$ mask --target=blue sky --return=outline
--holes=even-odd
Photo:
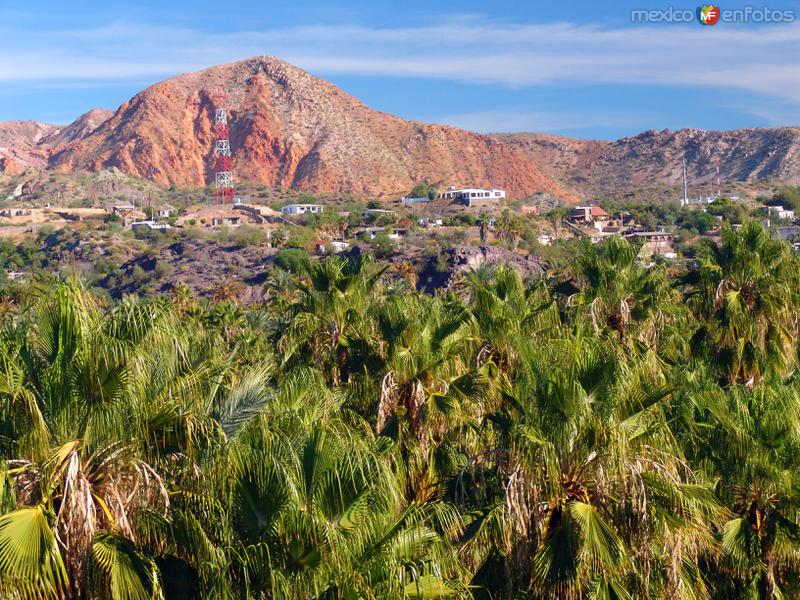
[[[705,25],[632,23],[633,9],[695,10],[699,3],[574,0],[570,2],[510,1],[410,1],[392,3],[364,0],[324,3],[304,0],[156,2],[75,2],[0,0],[0,120],[29,119],[65,124],[94,106],[114,109],[139,90],[171,75],[261,54],[276,55],[336,84],[374,108],[407,118],[445,123],[479,131],[537,131],[609,140],[648,129],[692,127],[707,129],[800,125],[800,1],[725,1],[723,10],[751,7],[795,11],[795,22]]]

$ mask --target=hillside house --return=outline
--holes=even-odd
[[[592,227],[597,230],[603,232],[609,225],[610,215],[601,207],[597,205],[589,205],[585,206],[578,206],[574,208],[568,218],[570,222],[576,225],[580,225]]]
[[[350,248],[350,244],[341,240],[335,240],[329,241],[321,240],[317,240],[315,244],[317,253],[322,255],[329,254],[338,254],[345,251]]]
[[[172,227],[166,223],[159,223],[152,220],[147,220],[145,221],[135,221],[130,224],[131,229],[136,230],[140,230],[163,231],[168,230]]]
[[[760,209],[767,214],[768,218],[773,218],[791,220],[795,220],[795,212],[782,206],[767,206]]]
[[[506,197],[505,191],[500,189],[466,188],[456,189],[451,186],[448,190],[439,195],[440,198],[454,200],[469,207],[477,207],[496,206],[500,200]]]
[[[175,215],[176,211],[175,207],[167,204],[159,208],[156,213],[157,217],[163,219],[167,219]]]
[[[588,205],[586,206],[576,206],[572,211],[568,218],[573,222],[586,224],[593,223],[600,220],[605,221],[610,220],[610,215],[601,207],[597,205]]]
[[[429,228],[437,228],[443,226],[443,219],[436,219],[430,218],[424,217],[426,218],[420,218],[417,220],[417,224],[422,227]]]
[[[408,232],[408,228],[396,227],[367,227],[364,231],[368,239],[372,240],[382,233],[386,233],[390,239],[396,240],[406,236]]]
[[[241,224],[241,217],[237,216],[218,216],[216,217],[212,217],[212,226],[237,226]]]
[[[315,204],[290,204],[282,207],[281,212],[286,215],[301,215],[309,213],[314,214],[322,213],[324,209],[323,205]]]
[[[661,231],[643,231],[633,233],[625,237],[643,242],[638,256],[643,259],[651,258],[657,256],[668,259],[674,259],[678,257],[673,245],[673,241],[674,237],[672,233]]]
[[[403,197],[400,199],[402,204],[411,205],[415,204],[428,203],[432,202],[431,198],[425,197]]]

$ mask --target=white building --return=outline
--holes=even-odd
[[[323,206],[316,204],[289,204],[281,208],[281,213],[288,215],[300,215],[310,213],[315,214],[323,212]]]
[[[436,219],[430,218],[424,217],[426,218],[418,218],[417,222],[419,226],[427,228],[435,228],[443,226],[443,219]]]
[[[157,214],[158,218],[166,219],[172,217],[176,212],[173,206],[167,204],[163,206],[158,209]]]
[[[320,240],[316,242],[317,253],[322,254],[326,254],[329,252],[333,254],[337,254],[345,251],[350,248],[350,244],[341,240],[336,240],[328,241]]]
[[[783,206],[768,206],[761,210],[766,213],[769,218],[776,218],[781,219],[794,220],[795,214],[793,210],[784,208]]]
[[[169,230],[172,227],[167,223],[158,223],[152,220],[147,220],[145,221],[140,221],[132,222],[130,225],[132,230],[141,229],[147,229],[157,231]]]
[[[505,191],[500,189],[466,188],[457,189],[451,186],[446,191],[439,195],[440,198],[459,201],[469,207],[473,207],[495,205],[502,199],[506,197]]]
[[[382,233],[386,233],[389,238],[395,240],[399,239],[407,234],[408,230],[406,228],[396,227],[387,228],[385,227],[369,227],[364,230],[368,238],[372,240]]]

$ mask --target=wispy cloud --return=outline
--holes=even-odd
[[[259,54],[274,54],[319,74],[336,74],[420,77],[507,87],[529,87],[553,84],[614,84],[698,86],[741,90],[800,107],[800,23],[746,29],[723,25],[715,27],[607,27],[570,24],[509,25],[468,17],[451,19],[449,23],[411,28],[386,28],[354,26],[312,26],[218,34],[193,29],[117,21],[100,27],[67,31],[0,29],[0,52],[15,59],[0,62],[0,81],[8,82],[112,80],[161,77]]]

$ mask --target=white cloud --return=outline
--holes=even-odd
[[[337,74],[421,77],[508,87],[527,87],[554,84],[630,84],[703,86],[744,90],[768,98],[800,105],[800,22],[746,30],[721,23],[713,28],[694,26],[654,27],[635,26],[607,27],[569,24],[510,25],[464,17],[451,19],[448,23],[410,28],[373,28],[358,26],[311,26],[217,34],[186,28],[156,26],[140,23],[116,22],[100,27],[72,31],[0,30],[0,52],[15,59],[0,63],[0,82],[115,80],[137,78],[157,78],[261,54],[273,54],[319,74]]]

